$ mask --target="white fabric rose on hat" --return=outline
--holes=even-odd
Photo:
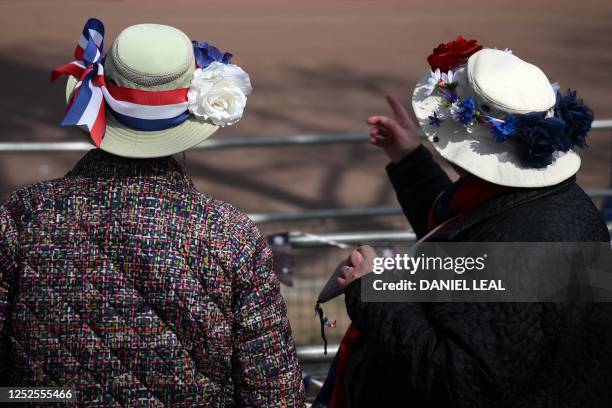
[[[234,124],[241,119],[246,103],[247,97],[252,91],[249,75],[241,68],[232,64],[225,64],[215,61],[203,69],[199,68],[195,72],[188,93],[188,109],[195,116],[211,122],[221,127]]]

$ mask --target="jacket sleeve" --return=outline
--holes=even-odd
[[[8,384],[7,376],[9,373],[3,370],[9,366],[8,361],[9,344],[8,341],[12,292],[15,286],[13,282],[17,272],[17,232],[14,222],[5,206],[0,204],[0,386]]]
[[[281,295],[279,283],[273,271],[271,250],[257,228],[244,216],[248,231],[246,239],[242,240],[242,248],[236,248],[239,254],[236,259],[238,265],[235,271],[236,281],[234,300],[234,335],[233,376],[236,386],[236,402],[238,406],[266,406],[301,407],[304,403],[304,394],[300,368],[284,301]]]
[[[419,238],[426,234],[428,215],[434,201],[441,191],[452,182],[441,167],[432,158],[432,154],[422,145],[398,163],[390,163],[386,169],[391,182],[394,188],[399,202],[413,229]]]

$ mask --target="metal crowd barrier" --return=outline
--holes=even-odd
[[[196,146],[195,149],[214,149],[292,146],[346,143],[362,143],[369,140],[369,134],[359,133],[304,134],[299,134],[282,137],[242,137],[228,138],[208,139]],[[0,142],[0,153],[33,152],[54,152],[87,151],[93,148],[90,143],[84,141],[80,142]],[[612,119],[595,120],[592,125],[592,131],[612,130]],[[420,136],[425,137],[421,132]]]
[[[330,144],[345,143],[354,143],[367,141],[369,137],[366,133],[339,133],[335,134],[299,134],[282,137],[240,137],[228,138],[208,139],[193,148],[194,149],[217,149],[240,148],[277,147],[281,146]],[[28,152],[75,152],[91,150],[94,146],[85,141],[82,142],[0,142],[0,152],[5,153]]]
[[[402,209],[397,206],[381,206],[379,207],[341,208],[325,209],[309,210],[296,212],[274,213],[252,213],[248,215],[255,223],[284,222],[288,222],[327,219],[331,218],[335,219],[344,218],[365,217],[384,216],[399,215],[403,214]],[[593,198],[612,197],[612,188],[606,189],[591,189],[585,191]]]
[[[296,348],[298,359],[304,364],[313,363],[328,362],[332,360],[338,350],[339,345],[327,345],[327,354],[324,354],[324,346],[302,346]]]
[[[369,135],[365,133],[333,133],[331,134],[299,134],[282,137],[245,137],[208,139],[195,147],[197,149],[257,148],[264,147],[296,146],[347,143],[362,143],[369,140]],[[364,208],[345,208],[310,210],[298,212],[280,213],[257,213],[248,215],[254,222],[263,223],[281,221],[285,222],[335,218],[368,217],[376,216],[399,215],[403,213],[399,207],[366,207]],[[0,153],[47,152],[75,152],[92,150],[93,146],[87,142],[0,142]],[[592,130],[612,130],[612,118],[593,121]],[[612,189],[595,189],[587,192],[593,197],[603,197],[612,196]],[[398,233],[392,233],[392,238],[396,237]],[[307,241],[298,241],[302,243]],[[425,136],[421,133],[421,137]]]
[[[410,230],[400,231],[371,231],[322,233],[317,234],[298,232],[293,232],[289,234],[289,241],[292,247],[297,248],[318,248],[332,246],[342,248],[350,247],[351,245],[384,243],[407,242],[412,242],[416,241],[416,234]],[[612,235],[612,222],[608,222],[606,226]]]

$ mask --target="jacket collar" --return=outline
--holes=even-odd
[[[180,164],[173,158],[169,156],[165,157],[149,159],[137,159],[120,157],[106,152],[100,149],[93,149],[84,155],[70,172],[65,176],[70,177],[105,178],[155,178],[165,180],[177,185],[185,187],[194,188],[193,183]]]
[[[573,176],[568,179],[556,185],[542,188],[511,188],[505,193],[493,199],[481,206],[477,208],[467,216],[453,223],[436,235],[435,239],[452,240],[458,235],[482,221],[491,217],[496,216],[515,207],[552,195],[570,188],[575,184],[576,178]]]

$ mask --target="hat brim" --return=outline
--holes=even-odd
[[[478,126],[469,134],[462,125],[449,118],[441,123],[439,127],[430,124],[429,116],[439,109],[442,97],[434,94],[427,95],[426,85],[430,74],[426,74],[417,84],[413,94],[412,103],[415,114],[423,131],[436,150],[447,160],[482,179],[500,185],[512,187],[543,187],[557,184],[576,174],[580,167],[581,161],[580,157],[572,150],[565,153],[559,152],[555,153],[556,158],[552,164],[544,168],[531,168],[522,166],[515,150],[515,146],[511,143],[502,143],[495,141],[489,128],[484,126]]]
[[[187,150],[207,139],[218,130],[219,126],[191,117],[180,125],[161,131],[139,131],[128,128],[119,122],[111,113],[107,111],[105,134],[101,144],[100,149],[119,156],[133,158],[150,158],[168,156]],[[77,81],[74,77],[69,76],[66,87],[66,99],[69,100]]]

